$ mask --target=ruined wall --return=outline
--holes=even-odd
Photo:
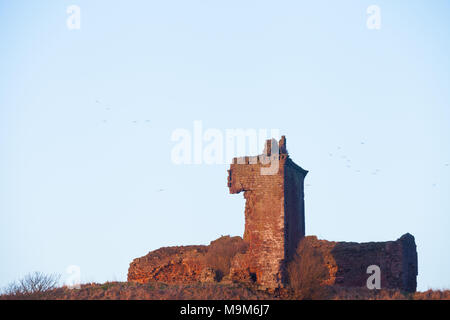
[[[417,267],[417,255],[414,237],[408,233],[395,241],[362,243],[348,242],[335,242],[323,240],[319,240],[314,236],[307,236],[302,238],[292,259],[286,266],[286,280],[293,289],[315,288],[324,285],[351,288],[357,287],[367,289],[366,284],[368,278],[367,267],[371,265],[376,265],[380,267],[381,274],[381,289],[399,289],[413,293],[416,289]],[[150,252],[146,256],[134,259],[130,266],[128,274],[128,281],[143,283],[158,281],[179,284],[206,282],[227,282],[234,281],[246,283],[253,283],[258,279],[252,278],[252,272],[257,267],[252,261],[254,257],[248,250],[248,244],[242,238],[225,236],[213,241],[207,246],[189,246],[167,247]]]
[[[214,275],[206,267],[205,257],[207,250],[207,246],[180,246],[176,247],[167,247],[158,249],[149,253],[145,256],[134,259],[130,265],[128,273],[128,281],[132,281],[140,283],[146,283],[152,281],[159,281],[169,283],[184,283],[205,281],[209,278],[214,278]]]
[[[288,268],[294,278],[299,275],[305,279],[312,278],[319,281],[321,285],[330,285],[346,287],[359,287],[366,288],[366,284],[370,274],[367,274],[367,266],[376,265],[380,267],[382,289],[392,288],[412,292],[416,290],[416,279],[418,272],[416,247],[414,237],[408,233],[395,241],[362,243],[348,242],[334,242],[323,240],[319,240],[314,236],[306,236],[300,243],[296,255]],[[289,279],[295,284],[299,279]]]
[[[152,251],[143,257],[134,259],[130,265],[128,273],[128,281],[143,283],[158,281],[177,284],[203,282],[219,282],[225,279],[229,279],[229,271],[233,258],[238,254],[246,253],[249,245],[240,237],[223,236],[207,245],[165,247]]]

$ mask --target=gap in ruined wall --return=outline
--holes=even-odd
[[[226,211],[230,213],[227,215],[228,219],[232,219],[233,231],[230,235],[243,237],[245,228],[245,200],[242,192],[239,196],[233,195],[227,195],[228,199],[227,200],[228,202],[226,206]],[[228,231],[231,232],[231,229]]]

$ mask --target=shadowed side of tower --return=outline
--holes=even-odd
[[[298,242],[305,236],[305,215],[304,192],[304,178],[308,172],[297,165],[289,158],[287,158],[284,168],[284,201],[285,239],[285,260],[289,261],[292,257],[295,254]]]

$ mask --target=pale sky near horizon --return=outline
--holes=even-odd
[[[283,1],[252,0],[118,1],[94,0],[48,1],[0,0],[0,288],[34,270],[66,276],[67,266],[80,266],[82,282],[125,281],[130,261],[162,246],[206,244],[222,235],[242,235],[244,227],[244,200],[242,194],[230,195],[227,188],[227,165],[177,165],[171,161],[172,133],[179,128],[193,132],[194,121],[200,120],[204,129],[277,129],[287,137],[287,147],[293,160],[309,172],[305,182],[306,233],[326,240],[363,242],[395,240],[408,231],[416,237],[419,262],[418,290],[450,288],[450,2],[442,0],[380,1]],[[66,8],[72,4],[81,7],[81,30],[68,30]],[[381,30],[368,30],[366,9],[377,4],[381,10]]]

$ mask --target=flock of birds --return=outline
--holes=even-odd
[[[352,168],[351,161],[346,155],[341,155],[340,158],[344,161],[346,168],[350,169]],[[378,169],[375,169],[371,171],[372,176],[373,175],[377,175],[382,170]],[[112,107],[106,106],[105,109],[106,111],[110,111]],[[138,124],[138,120],[132,120],[133,125],[134,124]],[[162,192],[166,190],[164,189],[159,189],[155,191],[158,192]],[[355,169],[355,172],[360,173],[361,173],[361,169]],[[98,100],[94,101],[99,105],[103,104]],[[329,157],[334,157],[333,153],[329,152]],[[337,148],[338,151],[343,149],[339,145]],[[361,141],[360,143],[361,145],[365,145],[365,141]],[[444,165],[445,167],[449,167],[449,163],[445,163]],[[313,186],[310,184],[305,184],[306,188],[307,187]],[[431,186],[436,187],[437,183],[433,183]],[[144,123],[148,123],[151,121],[149,120],[145,120]],[[107,123],[107,122],[106,118],[105,120],[104,118],[103,123]]]
[[[157,193],[165,191],[165,189],[158,189],[154,192],[158,192]],[[99,105],[103,105],[102,104],[99,100],[95,100],[95,103]],[[138,120],[132,120],[131,122],[134,124],[138,124]],[[111,107],[107,106],[105,108],[106,111],[110,111],[111,109]],[[108,122],[106,119],[103,119],[102,123],[105,124]],[[143,122],[148,123],[150,122],[150,120],[146,120]]]
[[[331,152],[328,153],[329,157],[337,157],[343,160],[344,164],[347,169],[351,169],[352,167],[352,162],[350,158],[349,158],[345,155],[340,155],[338,154],[341,149],[342,151],[342,147],[338,146],[337,148],[337,152],[333,153]],[[370,173],[372,175],[378,175],[381,171],[381,169],[376,168],[378,169],[371,170]],[[353,170],[357,173],[363,172],[359,169],[358,169]],[[449,163],[444,163],[445,168],[450,166],[450,164]],[[432,183],[432,187],[436,187],[438,183]],[[363,145],[366,143],[362,140],[359,144]],[[313,185],[309,184],[305,184],[306,187],[310,187]]]
[[[138,124],[139,123],[138,120],[132,120],[131,122],[134,124]],[[107,106],[105,108],[106,111],[110,111],[111,109],[111,107]],[[95,103],[101,105],[102,103],[98,100],[96,100]],[[105,119],[103,119],[102,122],[104,124],[106,124],[108,121]],[[151,121],[149,120],[144,120],[145,123],[149,123]]]
[[[350,158],[349,158],[345,155],[341,155],[340,158],[344,161],[345,165],[346,168],[351,169],[352,167],[352,162]],[[371,174],[373,175],[377,175],[381,170],[377,168],[378,169],[371,170]],[[355,172],[360,173],[361,171],[361,169],[355,169]],[[330,158],[331,157],[335,157],[333,153],[329,153]],[[339,145],[337,148],[337,150],[341,150],[342,149]],[[363,142],[360,142],[361,145],[365,145],[365,142],[361,141]]]
[[[344,161],[346,168],[350,169],[352,168],[351,161],[346,155],[340,155],[340,158]],[[379,169],[373,169],[375,170],[371,170],[371,175],[376,175],[380,173],[382,171]],[[328,153],[329,157],[333,157],[336,155],[330,152]],[[445,163],[444,165],[445,167],[449,167],[450,164],[449,163]],[[355,172],[359,173],[362,171],[359,169],[355,169]],[[433,182],[432,187],[436,187],[438,183],[434,183]],[[305,184],[306,188],[307,187],[313,186],[310,184]],[[338,145],[337,150],[341,150],[343,149],[339,146]],[[366,143],[362,141],[360,144],[363,145]]]

